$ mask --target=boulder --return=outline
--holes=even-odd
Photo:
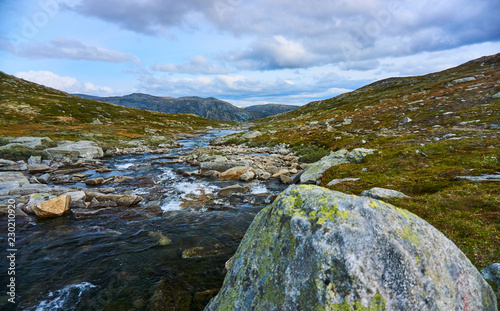
[[[137,204],[142,200],[142,196],[132,195],[110,195],[98,193],[90,192],[86,192],[87,200],[94,200],[94,199],[98,202],[113,202],[119,207],[126,207],[133,206]]]
[[[85,184],[88,186],[97,186],[102,184],[106,181],[105,180],[103,177],[99,177],[97,178],[89,179],[85,180]]]
[[[252,171],[250,170],[244,173],[245,174],[240,175],[238,179],[242,181],[244,181],[246,182],[251,180],[254,179],[255,175],[256,174]]]
[[[282,174],[278,176],[278,179],[281,183],[286,184],[291,184],[293,183],[293,179],[288,175],[284,174]]]
[[[32,156],[28,159],[27,163],[28,165],[33,164],[43,164],[41,163],[42,161],[42,157],[40,156]]]
[[[16,161],[18,162],[8,160],[0,159],[0,171],[22,171],[27,170],[28,167],[24,161]]]
[[[10,142],[13,143],[18,143],[30,148],[35,149],[41,150],[47,148],[53,141],[48,137],[17,137]]]
[[[382,188],[375,187],[371,189],[363,191],[360,195],[365,197],[369,197],[377,199],[381,199],[400,198],[410,198],[410,196],[408,196],[400,192],[394,190]]]
[[[495,293],[477,270],[461,251],[441,233],[425,221],[409,212],[370,198],[353,196],[311,185],[289,186],[270,206],[259,212],[246,233],[235,255],[220,292],[204,310],[422,310],[477,310],[492,311],[497,310]]]
[[[86,195],[84,191],[74,191],[76,192],[71,192],[65,193],[71,197],[70,206],[70,208],[86,208],[85,199],[86,201]]]
[[[218,179],[220,175],[220,172],[215,170],[208,170],[210,171],[205,171],[202,175],[202,176],[211,178],[212,179]]]
[[[257,179],[262,180],[269,180],[267,179],[271,178],[271,173],[268,172],[261,169],[255,169],[254,171],[256,175]]]
[[[66,157],[74,161],[78,160],[78,158],[83,158],[88,159],[99,158],[103,157],[103,150],[95,142],[91,141],[80,141],[76,142],[66,142],[56,147],[52,148],[45,149],[55,160],[59,161]]]
[[[500,98],[500,92],[498,93],[497,93],[493,95],[492,96],[493,100],[494,99]]]
[[[217,195],[220,197],[226,197],[235,194],[246,193],[250,191],[249,187],[245,186],[241,186],[237,184],[220,189]]]
[[[221,173],[220,174],[219,178],[221,179],[228,180],[236,180],[242,175],[248,172],[254,170],[250,167],[246,166],[240,166],[238,167],[234,167],[225,171]]]
[[[323,173],[331,167],[343,163],[347,163],[348,161],[346,158],[348,151],[346,150],[338,150],[340,151],[330,153],[318,161],[307,167],[300,177],[300,182],[303,184],[316,184],[321,178]]]
[[[258,131],[249,131],[247,132],[241,136],[241,138],[246,139],[250,139],[255,138],[262,135],[262,133]]]
[[[231,168],[241,166],[249,166],[251,162],[247,161],[216,161],[212,162],[201,162],[200,165],[200,172],[203,174],[208,171],[213,170],[221,172],[223,172]]]
[[[39,203],[31,208],[37,216],[41,218],[47,218],[61,216],[69,210],[69,204],[71,199],[71,195],[63,195],[56,198]]]
[[[373,154],[376,149],[370,149],[360,148],[356,148],[347,154],[347,160],[352,163],[358,163],[356,164],[362,163],[362,162],[367,155]]]
[[[38,180],[40,183],[47,184],[49,183],[51,179],[51,175],[47,173],[45,173],[38,177]]]

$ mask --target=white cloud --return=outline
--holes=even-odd
[[[114,93],[113,89],[109,87],[105,86],[99,86],[89,82],[79,82],[76,78],[67,76],[60,76],[52,72],[48,71],[28,71],[26,72],[19,72],[15,74],[15,76],[33,82],[57,89],[63,91],[70,93],[84,93],[92,95],[109,95]]]
[[[59,37],[47,43],[37,43],[28,45],[18,46],[15,50],[18,55],[29,58],[53,58],[78,60],[97,61],[117,63],[131,62],[140,63],[140,59],[132,54],[115,50],[111,50],[99,47],[88,45],[76,40]]]
[[[233,72],[233,70],[228,68],[219,67],[213,64],[204,56],[200,55],[196,55],[191,57],[187,63],[181,64],[175,64],[171,63],[167,64],[157,64],[152,66],[151,69],[155,71],[175,73],[197,74],[214,75],[221,74],[225,74]]]

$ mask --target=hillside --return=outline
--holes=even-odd
[[[229,103],[212,97],[208,98],[194,97],[184,97],[178,98],[153,96],[146,94],[134,93],[129,95],[110,97],[100,97],[81,94],[77,94],[77,96],[98,101],[111,103],[128,107],[167,113],[188,113],[197,115],[214,120],[240,122],[248,121],[255,119],[252,115],[241,109]]]
[[[255,119],[259,119],[278,114],[290,111],[299,108],[300,106],[287,105],[279,104],[265,104],[263,105],[255,105],[243,108],[246,111],[252,115]]]
[[[113,147],[120,145],[120,141],[128,141],[132,139],[150,139],[153,135],[165,139],[173,139],[176,134],[190,132],[212,126],[222,125],[226,122],[216,122],[193,114],[168,114],[131,108],[85,99],[34,83],[0,72],[0,133],[0,137],[11,136],[46,136],[58,140],[62,139],[73,140],[81,139],[94,140]]]
[[[479,175],[488,174],[499,177],[500,167],[500,53],[471,61],[460,66],[439,72],[420,76],[385,79],[336,97],[310,103],[293,111],[259,120],[253,129],[260,131],[263,135],[249,139],[233,136],[230,142],[256,146],[289,143],[305,160],[316,161],[330,150],[365,148],[377,149],[374,155],[367,156],[362,166],[349,163],[339,165],[326,171],[323,175],[320,185],[338,191],[359,195],[362,191],[375,187],[389,188],[410,195],[411,199],[393,199],[387,200],[395,205],[406,209],[425,219],[455,242],[477,267],[481,268],[498,261],[500,257],[500,181],[477,181]],[[356,181],[346,181],[328,185],[332,179],[360,178]],[[476,178],[461,178],[472,175]]]

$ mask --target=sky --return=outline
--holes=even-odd
[[[472,59],[500,52],[500,1],[496,0],[384,0],[170,0],[0,0],[0,70],[18,77],[68,92],[104,96],[124,95],[136,92],[173,97],[189,96],[216,97],[241,107],[269,103],[301,105],[347,92],[383,78],[425,74],[453,67]]]

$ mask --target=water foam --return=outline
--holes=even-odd
[[[74,310],[80,301],[83,292],[87,290],[97,286],[87,282],[83,282],[79,284],[72,284],[67,286],[62,289],[54,291],[49,292],[47,296],[48,299],[41,302],[40,303],[35,310],[38,311],[61,310]]]

